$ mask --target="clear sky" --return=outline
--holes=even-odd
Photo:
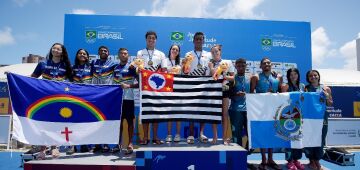
[[[21,57],[26,56],[30,53],[45,56],[53,42],[63,42],[64,18],[64,14],[93,14],[159,16],[167,16],[213,18],[251,19],[268,20],[297,21],[306,21],[311,22],[312,38],[312,46],[313,68],[326,68],[349,69],[356,70],[356,48],[355,39],[360,37],[360,0],[354,0],[239,0],[125,0],[0,0],[0,64],[12,64],[21,63]]]

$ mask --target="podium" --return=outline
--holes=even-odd
[[[247,152],[244,148],[234,143],[229,144],[231,145],[217,145],[205,144],[197,143],[193,145],[183,144],[171,144],[171,146],[167,146],[167,143],[162,146],[157,146],[151,145],[147,147],[143,147],[136,150],[136,157],[135,162],[137,170],[146,170],[150,169],[163,170],[169,169],[174,170],[202,170],[215,169],[219,170],[246,169],[247,167]]]
[[[62,152],[60,157],[56,159],[52,159],[50,155],[44,160],[30,160],[24,163],[24,170],[61,170],[66,169],[89,170],[102,170],[107,169],[120,170],[147,170],[151,169],[162,170],[178,170],[207,170],[211,169],[222,170],[247,169],[247,151],[240,146],[234,143],[229,145],[217,144],[218,145],[205,144],[197,142],[192,145],[190,145],[184,142],[179,143],[176,143],[157,145],[150,144],[134,150],[134,153],[130,155],[124,155],[124,152],[115,154],[107,153],[100,153],[96,154],[92,153],[76,153],[72,155],[66,155]]]

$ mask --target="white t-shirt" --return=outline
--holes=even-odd
[[[222,59],[218,62],[213,61],[214,67],[215,72],[219,66],[221,62],[226,62],[228,64],[228,68],[227,72],[223,72],[218,78],[219,79],[223,79],[225,74],[225,76],[229,73],[233,73],[235,72],[235,68],[231,60],[226,60]],[[225,84],[229,82],[228,80],[224,80],[226,81],[222,83],[226,83]]]
[[[209,76],[210,74],[210,70],[208,66],[208,64],[211,58],[211,53],[203,50],[201,51],[190,51],[185,55],[186,57],[189,53],[193,55],[194,56],[194,60],[192,62],[190,66],[190,71],[189,75],[200,76]],[[200,68],[198,68],[199,63],[202,67]],[[200,57],[200,61],[199,59]]]
[[[166,68],[167,64],[167,60],[164,53],[156,49],[152,50],[142,49],[137,52],[137,56],[138,58],[142,58],[144,61],[144,68],[148,70],[154,71],[158,70],[159,67],[164,68]],[[151,60],[152,61],[152,65],[149,65],[149,61]]]
[[[174,66],[176,66],[176,63],[175,60],[172,60],[168,58],[166,59],[167,61],[167,67],[166,67],[168,70],[172,68]],[[181,59],[179,64],[177,64],[177,65],[181,66]]]
[[[181,67],[181,61],[180,59],[180,63],[176,65],[176,64],[175,60],[170,60],[172,59],[167,58],[167,67],[166,67],[168,72],[170,72],[172,67],[177,66],[177,65]]]
[[[228,65],[228,69],[226,73],[222,73],[226,75],[228,73],[233,73],[235,72],[235,68],[231,60],[226,60],[222,59],[218,62],[214,62],[213,61],[214,65],[215,72],[219,66],[221,62],[226,62]],[[219,78],[222,78],[222,74],[221,77]]]

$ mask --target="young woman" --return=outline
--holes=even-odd
[[[73,68],[73,79],[75,83],[79,83],[90,84],[92,80],[93,74],[89,60],[89,54],[87,50],[83,49],[79,49],[76,54],[75,61],[72,70]]]
[[[72,81],[72,72],[71,65],[69,60],[67,51],[64,45],[59,43],[54,43],[50,49],[48,56],[48,59],[44,62],[40,62],[35,69],[31,76],[32,77],[37,78],[41,76],[44,79],[58,81]],[[36,150],[40,149],[40,156],[36,159],[45,159],[45,154],[46,146],[40,146],[32,148]],[[55,146],[51,146],[51,153],[53,157],[58,157],[59,155],[59,151],[57,147]]]
[[[35,69],[31,76],[37,78],[41,76],[44,79],[59,81],[63,81],[67,80],[72,81],[72,70],[67,51],[64,45],[63,45],[59,43],[54,43],[56,44],[53,44],[50,50],[48,55],[48,59],[44,62],[40,62]]]
[[[228,81],[226,79],[233,78],[235,70],[234,66],[230,60],[223,60],[221,54],[222,46],[220,45],[216,45],[211,48],[212,60],[211,59],[209,63],[210,73],[212,75],[214,75],[215,71],[220,65],[221,61],[227,63],[228,67],[228,68],[227,72],[222,73],[222,75],[218,78],[224,78],[224,82],[223,83],[224,85],[222,107],[222,118],[223,138],[223,143],[226,145],[230,143],[230,138],[226,134],[229,125],[229,117],[228,113],[229,103],[229,96],[230,96],[229,92],[229,88],[227,84]],[[213,139],[212,144],[216,144],[217,142],[217,127],[214,123],[213,127],[213,131],[214,135]]]
[[[316,92],[321,93],[324,95],[325,101],[327,106],[331,106],[333,103],[331,92],[330,88],[322,84],[320,84],[320,75],[318,71],[316,70],[309,70],[306,75],[306,79],[308,83],[309,84],[305,86],[305,91],[308,92]],[[321,165],[319,161],[323,156],[323,147],[325,143],[325,140],[327,132],[328,124],[327,125],[328,120],[328,116],[327,112],[325,112],[324,117],[324,121],[322,131],[322,143],[321,147],[315,147],[305,148],[304,151],[310,162],[309,164],[309,168],[314,169],[321,169]]]
[[[180,63],[180,46],[178,45],[172,45],[169,50],[168,57],[167,66],[167,70],[170,74],[172,71],[171,69],[174,67],[178,67],[181,68]],[[168,143],[172,142],[172,141],[176,142],[180,142],[181,137],[180,136],[181,126],[181,122],[180,121],[176,121],[176,134],[173,140],[171,132],[172,132],[172,123],[170,120],[168,123],[168,134],[165,141]],[[180,72],[176,74],[179,74],[181,73],[181,69],[179,70]]]
[[[87,50],[83,49],[80,49],[76,52],[74,64],[72,68],[73,72],[72,77],[73,75],[73,81],[74,83],[78,83],[91,84],[93,74],[90,63],[89,62],[89,54]],[[66,153],[67,155],[71,155],[76,152],[77,152],[77,147],[73,146],[70,146],[69,150]],[[80,152],[89,152],[89,148],[88,145],[81,145],[80,148]]]
[[[290,92],[297,91],[304,92],[305,86],[304,84],[300,83],[300,74],[298,69],[296,68],[292,68],[287,70],[287,77],[288,83],[282,85],[281,88],[281,92]],[[301,159],[302,155],[302,149],[289,149],[289,151],[285,152],[285,158],[288,160],[287,167],[289,170],[295,170],[300,169],[298,170],[303,170],[306,168],[297,160]]]

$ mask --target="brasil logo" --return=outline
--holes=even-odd
[[[285,104],[280,106],[277,111],[275,117],[275,121],[274,126],[278,137],[279,137],[285,140],[290,140],[292,141],[301,139],[303,135],[302,136],[301,126],[303,122],[302,121],[302,116],[301,111],[298,106],[290,104],[292,102],[289,102],[289,104]]]
[[[264,38],[261,40],[262,46],[271,46],[272,42],[272,40],[268,38]]]
[[[86,30],[85,33],[85,38],[87,43],[94,43],[96,40],[97,35],[97,31],[93,30]]]
[[[268,38],[262,38],[261,41],[262,49],[265,51],[270,51],[271,49],[272,43],[272,39]]]
[[[172,32],[171,35],[171,40],[176,41],[180,41],[184,40],[184,33],[180,32]]]

